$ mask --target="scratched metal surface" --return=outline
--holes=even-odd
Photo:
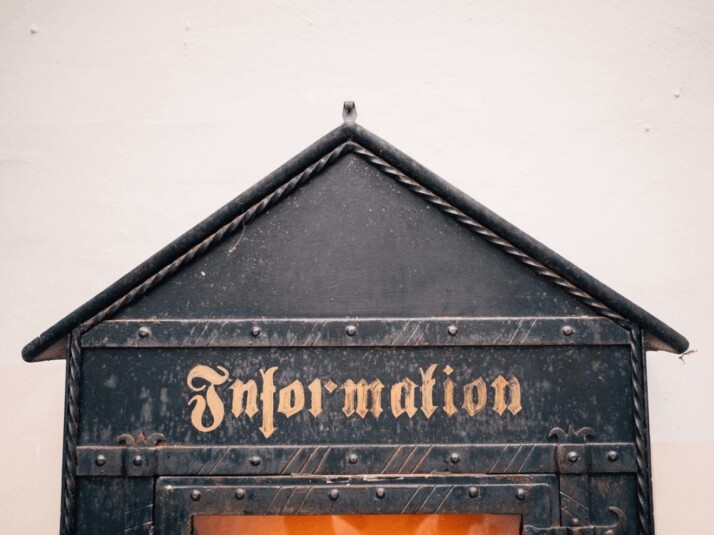
[[[108,320],[92,329],[81,338],[84,348],[133,348],[286,347],[363,347],[418,346],[430,347],[449,346],[530,346],[629,345],[629,332],[605,317],[582,317],[488,318],[449,317],[396,319],[392,318],[319,318],[272,319],[258,318],[239,320],[231,319],[209,320]]]
[[[480,476],[464,478],[443,478],[436,476],[427,484],[417,478],[385,479],[376,481],[281,478],[267,478],[260,480],[244,478],[226,478],[220,481],[197,478],[159,478],[157,485],[156,515],[159,520],[157,534],[191,535],[191,514],[227,514],[231,512],[248,515],[265,514],[409,514],[446,512],[516,514],[521,515],[523,523],[545,527],[558,520],[558,510],[555,489],[557,485],[553,476],[511,477],[496,478]],[[237,488],[244,493],[244,498],[236,499]]]
[[[78,466],[78,532],[172,532],[167,519],[153,513],[167,476],[174,476],[171,514],[184,532],[193,513],[238,511],[234,488],[220,485],[223,477],[261,476],[250,483],[258,494],[277,497],[284,491],[271,487],[270,477],[314,475],[316,489],[342,480],[340,509],[379,511],[369,477],[423,477],[412,494],[438,493],[436,473],[448,488],[464,478],[453,512],[469,510],[468,486],[488,476],[507,483],[504,496],[483,494],[477,509],[492,513],[507,502],[535,522],[524,532],[562,534],[562,526],[595,526],[588,533],[633,534],[649,513],[637,509],[639,469],[634,430],[631,333],[607,319],[593,317],[593,310],[354,154],[347,154],[255,219],[82,336]],[[255,414],[248,418],[246,400],[238,412],[234,394],[238,381],[256,381]],[[348,392],[359,380],[379,381],[380,412],[373,399]],[[530,484],[548,500],[522,506],[518,487]],[[337,500],[323,496],[307,501],[311,513],[329,512]],[[357,480],[369,486],[369,497],[347,490]],[[445,383],[454,382],[453,407]],[[274,368],[269,380],[260,374]]]
[[[591,315],[593,311],[429,204],[354,154],[348,154],[204,256],[195,260],[157,288],[118,313],[117,318],[161,319],[166,318],[341,317],[352,316],[410,317],[454,315],[495,317]]]
[[[83,363],[80,444],[115,444],[117,435],[162,432],[168,444],[242,444],[453,443],[546,442],[553,427],[586,426],[596,429],[600,441],[631,441],[633,437],[630,381],[626,347],[590,347],[468,348],[344,348],[166,349],[127,350],[115,349],[87,349]],[[277,390],[298,379],[306,394],[305,409],[290,417],[275,413],[275,432],[267,439],[259,432],[263,411],[250,418],[231,415],[232,381],[255,379],[259,392],[262,388],[260,370],[278,366],[273,379]],[[188,375],[197,364],[219,371],[221,366],[231,376],[215,389],[226,411],[221,424],[211,432],[200,432],[192,425],[190,399],[198,394],[187,386]],[[421,385],[420,372],[435,363],[434,403],[438,408],[428,420],[420,409],[411,419],[405,414],[395,417],[390,410],[390,386],[406,377]],[[381,396],[383,411],[379,418],[344,415],[344,381],[364,379],[368,382],[378,379],[385,385]],[[499,376],[520,381],[522,410],[516,414],[495,412],[493,383]],[[463,385],[482,377],[488,389],[488,405],[473,417],[463,409]],[[332,394],[322,388],[323,411],[317,418],[308,412],[309,400],[308,384],[319,378],[325,386],[330,379],[339,386]],[[455,383],[455,404],[460,410],[449,418],[443,409],[446,365],[454,369],[450,377]],[[422,405],[421,392],[415,394],[417,409]],[[212,422],[207,414],[203,421],[207,427]],[[197,386],[207,387],[207,382],[196,381]],[[277,391],[272,402],[279,404]]]

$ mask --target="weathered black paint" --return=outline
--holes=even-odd
[[[149,533],[154,523],[154,478],[96,477],[98,478],[80,478],[78,487],[77,518],[77,535],[96,535],[100,533],[119,533],[129,535],[143,535]]]
[[[555,427],[591,427],[598,432],[597,441],[626,442],[633,436],[628,354],[629,347],[590,347],[570,348],[558,347],[500,348],[376,348],[220,349],[88,350],[84,353],[80,445],[115,444],[118,433],[163,433],[167,444],[265,445],[354,444],[523,443],[548,442],[548,432]],[[255,380],[260,385],[259,369],[279,366],[274,381],[279,388],[299,379],[305,386],[315,378],[337,382],[380,379],[386,386],[382,396],[384,411],[377,420],[370,414],[364,420],[356,415],[348,418],[342,412],[344,392],[324,393],[324,412],[316,419],[305,411],[288,418],[278,413],[275,418],[277,432],[267,440],[258,431],[262,413],[251,418],[230,416],[231,391],[227,382],[216,389],[227,407],[224,422],[216,431],[200,433],[191,426],[189,400],[194,394],[185,383],[189,372],[196,364],[227,368],[232,379]],[[426,369],[433,363],[440,364],[434,396],[437,405],[443,405],[442,368],[448,364],[455,370],[450,377],[457,383],[456,404],[461,407],[463,400],[462,386],[482,376],[488,386],[498,375],[520,379],[523,409],[520,413],[497,415],[489,405],[473,418],[461,410],[450,418],[439,409],[428,420],[420,411],[410,419],[405,415],[395,418],[389,411],[389,385],[407,377],[419,384],[419,368]]]
[[[429,205],[357,156],[349,153],[245,228],[217,246],[211,254],[197,259],[147,296],[121,310],[116,318],[168,318],[350,317],[499,316],[539,316],[590,315],[589,309],[518,262]]]
[[[688,341],[676,331],[491,211],[374,134],[357,124],[347,123],[329,133],[232,201],[158,252],[146,261],[33,340],[23,350],[23,358],[29,361],[63,358],[62,339],[75,327],[118,300],[132,289],[235,217],[260,201],[271,192],[281,187],[294,176],[343,143],[352,141],[370,150],[447,201],[465,214],[481,222],[493,231],[554,271],[560,273],[573,283],[646,330],[652,340],[653,347],[678,352],[686,351]]]
[[[190,535],[190,518],[192,514],[388,514],[469,513],[521,514],[526,525],[546,527],[557,521],[559,514],[556,496],[557,483],[553,476],[501,477],[478,476],[449,478],[435,476],[426,484],[419,478],[385,478],[377,482],[353,481],[347,478],[327,481],[315,478],[279,478],[264,480],[244,478],[229,478],[218,481],[204,478],[162,478],[158,480],[157,497],[157,516],[161,526],[157,534]],[[236,489],[243,489],[247,496],[242,500],[235,500]],[[469,497],[469,491],[473,486],[479,491],[476,498]],[[384,489],[383,498],[377,497],[377,489]],[[329,494],[337,490],[338,499],[332,499]],[[201,499],[195,501],[196,494],[198,490]]]
[[[240,319],[148,320],[108,320],[94,328],[82,338],[83,348],[184,348],[253,347],[375,347],[404,346],[438,347],[476,346],[483,347],[522,346],[576,346],[629,345],[630,333],[606,318],[588,317],[536,317],[532,318],[442,317],[436,318],[385,319],[381,318]]]
[[[524,535],[653,533],[644,362],[644,345],[680,351],[688,346],[683,337],[357,125],[347,123],[321,140],[29,344],[22,353],[27,360],[56,359],[70,329],[63,493],[63,533],[190,533],[191,514],[412,512],[415,503],[425,511],[521,513]],[[225,420],[214,430],[203,433],[192,424],[188,373],[198,364],[228,371],[232,379],[259,379],[258,370],[277,365],[276,388],[294,381],[333,380],[339,388],[325,395],[322,414],[275,415],[276,432],[267,438],[258,432],[260,412],[251,419],[231,416],[229,382],[216,389],[225,407]],[[481,376],[489,388],[496,376],[519,378],[522,402],[517,414],[494,412],[491,402],[473,417],[463,412],[463,384]],[[408,377],[419,384],[420,370],[437,363],[435,402],[439,407],[432,415],[395,416],[389,412],[389,385]],[[344,415],[341,383],[363,379],[384,382],[383,414],[378,418]],[[443,409],[443,381],[447,364],[457,385],[455,400],[461,411],[448,418]],[[235,500],[239,488],[246,499]]]

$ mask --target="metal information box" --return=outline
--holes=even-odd
[[[341,125],[28,344],[22,353],[27,362],[67,358],[61,533],[66,534],[211,534],[200,523],[210,517],[261,518],[312,515],[455,515],[505,515],[515,519],[516,532],[531,535],[628,535],[653,533],[645,358],[647,348],[682,353],[689,344],[680,334],[451,186],[404,154],[355,123],[354,104],[346,103]]]

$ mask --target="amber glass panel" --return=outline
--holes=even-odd
[[[511,515],[427,514],[423,515],[333,515],[297,516],[193,516],[193,535],[236,535],[240,534],[273,535],[434,535],[518,535],[520,531],[520,515]]]

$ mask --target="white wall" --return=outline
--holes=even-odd
[[[187,2],[3,0],[0,6],[0,400],[2,404],[0,515],[7,533],[53,533],[58,527],[64,363],[22,364],[19,350],[30,339],[340,122],[342,100],[357,100],[359,122],[688,336],[698,352],[681,361],[671,354],[651,353],[648,359],[657,525],[660,534],[709,533],[692,514],[708,515],[705,482],[714,470],[714,388],[713,285],[709,267],[713,259],[712,168],[714,149],[714,4],[707,1],[389,2],[245,1]]]

